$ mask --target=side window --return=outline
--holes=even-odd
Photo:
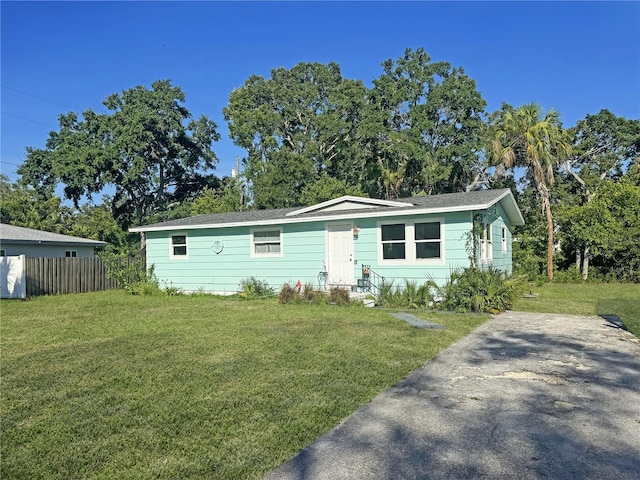
[[[0,249],[0,257],[2,257],[6,256],[6,252],[5,249]]]
[[[390,224],[386,225],[381,225],[382,255],[384,259],[406,259],[406,253],[405,230],[405,224]]]
[[[187,247],[187,235],[172,235],[171,238],[171,253],[170,251],[172,257],[186,257],[188,252]]]
[[[65,257],[68,258],[76,258],[77,256],[77,251],[73,250],[69,250],[65,251]]]
[[[492,260],[492,252],[493,248],[492,241],[492,225],[489,223],[485,223],[483,226],[482,235],[480,241],[481,262],[488,262]]]
[[[261,230],[252,232],[252,246],[251,255],[255,257],[270,256],[281,256],[283,252],[282,243],[282,233],[280,229],[273,230]]]
[[[502,229],[501,240],[501,244],[502,252],[505,253],[507,252],[507,228],[503,226]]]

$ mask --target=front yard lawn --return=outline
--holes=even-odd
[[[204,296],[156,297],[134,297],[118,290],[85,294],[35,298],[28,302],[4,300],[1,304],[1,455],[0,478],[25,479],[115,478],[120,479],[161,478],[260,478],[457,339],[483,323],[485,316],[415,314],[448,327],[444,330],[418,330],[384,311],[359,307],[280,305],[274,300],[245,301]]]

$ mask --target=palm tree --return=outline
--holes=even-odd
[[[394,171],[391,167],[385,167],[385,164],[382,159],[378,158],[378,163],[380,170],[380,176],[379,180],[381,185],[384,190],[384,199],[397,199],[400,195],[400,189],[405,179],[406,167],[406,163],[404,162],[400,163]]]
[[[493,127],[489,152],[489,157],[496,168],[496,174],[499,175],[514,167],[522,167],[526,169],[526,174],[533,182],[540,197],[547,224],[547,273],[549,280],[553,280],[553,266],[554,232],[549,189],[547,188],[554,183],[554,166],[570,154],[571,142],[567,132],[563,129],[557,111],[548,111],[543,117],[541,109],[536,103],[521,105],[516,109],[504,104]]]

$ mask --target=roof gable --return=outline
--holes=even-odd
[[[342,211],[370,209],[384,207],[407,207],[411,206],[405,202],[397,202],[393,201],[345,195],[340,197],[293,211],[286,214],[287,217],[311,213]]]

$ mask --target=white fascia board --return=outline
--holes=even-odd
[[[345,202],[351,202],[366,205],[396,207],[411,207],[413,204],[408,203],[389,201],[390,200],[373,199],[369,198],[346,195],[340,197],[293,211],[286,214],[287,217],[299,215],[323,209]]]
[[[486,209],[496,202],[492,202],[489,204],[483,204],[469,205],[445,208],[411,208],[404,210],[349,213],[343,213],[332,215],[298,218],[281,218],[262,221],[239,222],[195,225],[181,225],[149,228],[145,227],[136,227],[129,230],[131,232],[173,231],[180,230],[215,229],[234,227],[243,227],[248,226],[253,227],[318,222],[327,222],[339,220],[352,220],[366,218],[397,217],[416,215],[427,215]]]
[[[510,198],[508,204],[503,206],[507,214],[510,218],[511,223],[515,226],[521,226],[525,224],[524,218],[519,208],[511,191],[507,190],[490,204],[492,205],[498,203],[506,197]]]

